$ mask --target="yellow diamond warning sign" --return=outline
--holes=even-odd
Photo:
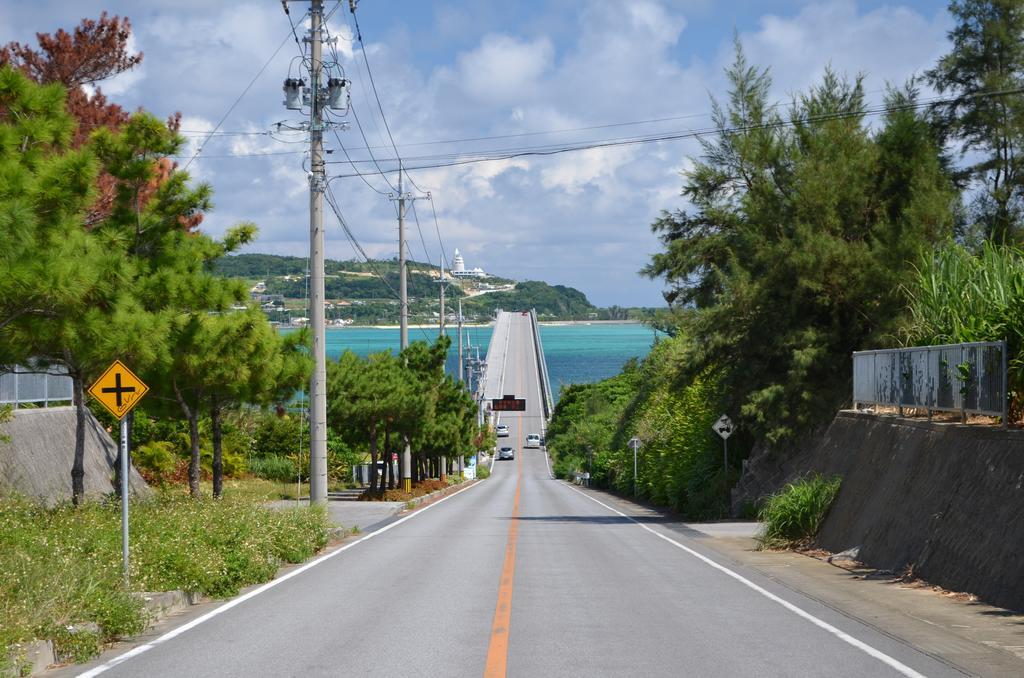
[[[102,404],[119,420],[129,413],[148,390],[147,386],[133,373],[119,361],[115,361],[87,391]]]

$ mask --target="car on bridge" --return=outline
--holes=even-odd
[[[498,454],[498,460],[514,460],[514,449],[511,447],[500,447]]]
[[[499,437],[509,437],[510,433],[508,425],[503,424],[499,424],[496,428],[496,435]]]
[[[539,434],[527,434],[525,443],[524,447],[529,448],[539,448],[541,445],[541,438]]]

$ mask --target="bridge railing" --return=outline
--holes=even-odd
[[[50,402],[73,401],[73,387],[71,378],[62,367],[54,366],[44,370],[18,365],[8,372],[0,374],[0,404],[5,405],[11,404],[16,407],[21,403],[42,403],[48,406]]]
[[[853,352],[853,407],[863,404],[874,404],[925,409],[931,411],[954,411],[963,414],[974,413],[1001,417],[1004,425],[1007,421],[1007,350],[1005,341],[993,342],[979,342]]]
[[[553,412],[553,401],[547,367],[539,330],[539,323],[535,309],[531,309],[531,323],[534,335],[534,343],[541,385],[544,415],[546,419],[550,419]]]

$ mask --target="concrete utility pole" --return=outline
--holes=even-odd
[[[400,349],[405,350],[408,346],[408,305],[407,282],[407,267],[405,237],[405,195],[402,189],[402,165],[399,161],[398,195],[399,209],[398,215],[399,221],[399,283],[400,305]],[[404,444],[401,462],[401,473],[404,492],[411,492],[411,478],[412,472],[411,449],[408,437],[403,437]]]
[[[463,337],[463,325],[462,306],[461,299],[458,300],[458,332],[457,336],[458,340],[458,379],[460,382],[464,381],[463,354],[463,347],[462,343]]]
[[[388,194],[390,198],[398,201],[399,251],[399,286],[400,308],[400,349],[404,350],[409,346],[408,333],[408,320],[409,310],[407,286],[408,265],[407,267],[405,226],[406,200],[425,199],[421,196],[415,197],[403,192],[403,166],[399,160],[398,195]],[[402,471],[403,491],[411,492],[411,478],[412,472],[411,449],[406,438],[401,465]]]
[[[311,17],[310,39],[311,47],[310,125],[311,147],[310,199],[310,324],[312,329],[314,365],[310,391],[310,504],[327,503],[326,395],[325,312],[323,205],[325,185],[325,169],[323,153],[322,100],[320,90],[323,69],[321,24],[323,16],[323,0],[312,0],[310,13]]]
[[[440,306],[439,329],[439,337],[445,336],[445,291],[446,281],[445,276],[443,254],[439,265],[440,267],[440,276],[439,280],[440,292]]]
[[[398,197],[399,209],[398,214],[399,236],[399,284],[400,306],[400,348],[404,351],[408,346],[408,306],[407,283],[407,266],[405,240],[405,201],[406,197],[402,189],[402,166],[400,161],[399,166],[398,189]]]

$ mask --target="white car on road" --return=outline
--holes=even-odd
[[[526,439],[524,447],[529,448],[539,448],[541,444],[541,439],[539,434],[527,434]]]
[[[496,433],[498,437],[508,437],[510,434],[509,427],[504,424],[499,424],[496,428]]]

